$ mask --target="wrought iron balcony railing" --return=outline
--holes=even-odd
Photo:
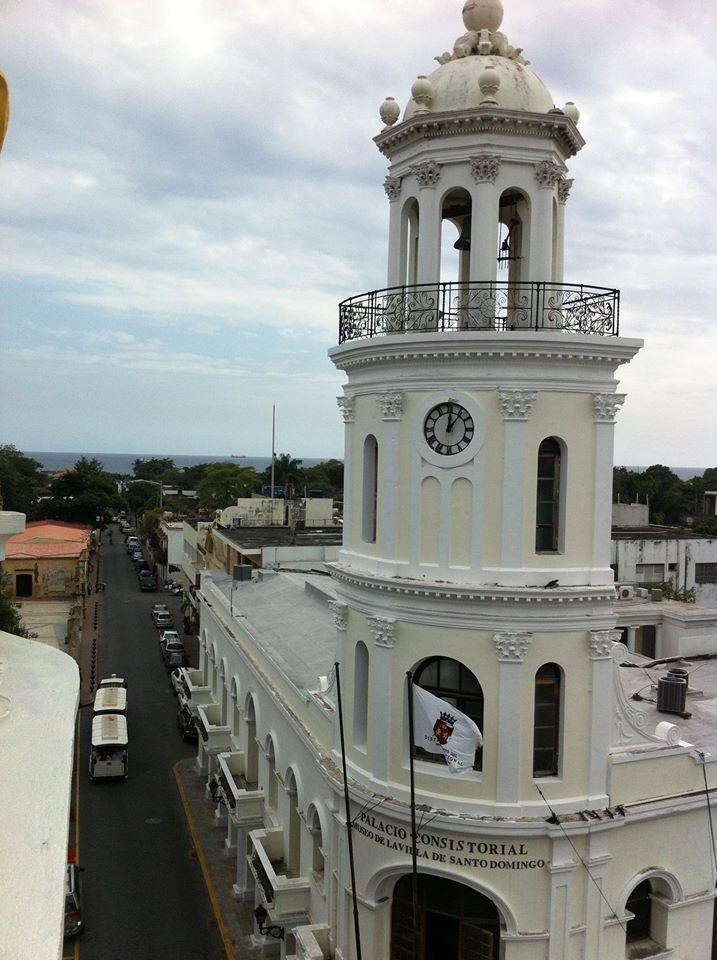
[[[395,287],[366,293],[346,299],[339,306],[339,342],[407,332],[556,330],[607,336],[619,336],[619,290],[592,286],[546,282],[507,283],[486,281],[465,283],[449,282]]]

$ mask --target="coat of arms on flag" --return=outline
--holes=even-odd
[[[482,734],[473,720],[450,704],[418,686],[412,684],[414,713],[414,744],[429,752],[443,755],[451,773],[460,773],[473,767],[476,750],[482,745]]]

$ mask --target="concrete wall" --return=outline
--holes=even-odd
[[[649,527],[649,507],[645,504],[613,503],[612,508],[612,523],[613,527],[622,528]]]
[[[13,598],[17,597],[16,590],[17,574],[26,574],[32,576],[32,596],[23,599],[68,599],[84,591],[86,580],[86,558],[45,558],[33,559],[15,558],[3,560],[2,582],[8,587]]]

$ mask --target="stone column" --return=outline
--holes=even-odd
[[[383,560],[379,559],[377,566],[377,574],[388,576],[395,575],[395,567],[397,548],[397,522],[399,515],[399,460],[400,426],[404,411],[404,393],[397,391],[392,391],[379,395],[376,399],[382,415],[383,425],[382,441],[379,447],[379,472],[380,484],[378,500],[377,539],[380,553]]]
[[[610,567],[611,547],[613,455],[614,443],[614,427],[617,410],[624,403],[625,394],[602,393],[593,395],[595,432],[594,497],[592,566],[591,583],[595,585],[604,585],[613,583],[613,572]]]
[[[236,881],[233,885],[232,890],[235,899],[244,900],[252,900],[254,896],[254,880],[247,862],[248,840],[249,831],[262,828],[263,820],[259,819],[246,822],[237,827],[236,836]]]
[[[586,926],[584,957],[600,957],[613,955],[606,950],[606,938],[610,938],[610,931],[606,930],[602,914],[607,910],[601,895],[604,891],[606,874],[611,857],[609,853],[609,839],[615,837],[611,830],[598,832],[591,830],[588,834],[588,857],[584,859],[594,881],[585,883],[585,896],[586,900],[585,911]],[[619,935],[624,945],[624,932],[620,931]]]
[[[499,396],[504,422],[504,441],[503,464],[501,542],[501,568],[522,568],[524,560],[524,546],[526,534],[524,528],[525,498],[526,443],[527,423],[537,398],[537,393],[524,390],[499,389]]]
[[[629,652],[633,653],[635,652],[636,632],[637,627],[633,626],[629,626],[627,629],[627,645]]]
[[[588,633],[588,651],[592,666],[590,697],[590,744],[588,790],[588,803],[602,809],[609,804],[608,789],[608,756],[611,740],[611,725],[613,717],[613,662],[612,655],[613,643],[621,641],[621,633],[617,630],[595,630]]]
[[[440,278],[441,218],[440,197],[439,192],[435,189],[440,179],[440,166],[434,161],[424,161],[411,168],[419,187],[419,230],[417,283],[437,283]]]
[[[548,868],[550,876],[550,960],[567,960],[570,956],[570,930],[572,913],[571,906],[571,893],[574,889],[574,873],[579,864],[567,839],[561,837],[553,838],[552,858]]]
[[[512,631],[494,634],[494,644],[499,663],[498,690],[498,718],[497,785],[496,790],[497,814],[501,804],[512,805],[519,803],[521,755],[521,670],[525,654],[533,639],[532,633]]]
[[[328,605],[332,610],[336,633],[335,663],[338,662],[343,677],[344,652],[348,617],[348,605],[341,601],[330,601]],[[334,727],[334,751],[340,758],[341,754],[340,731],[338,715],[336,713]],[[345,703],[345,687],[342,686],[342,703]],[[335,672],[332,681],[332,685],[335,684]]]
[[[390,712],[392,685],[392,651],[396,640],[394,619],[379,617],[369,617],[366,622],[375,642],[370,655],[370,703],[369,722],[371,730],[370,739],[373,779],[380,784],[387,784],[390,762],[391,738],[386,736],[386,728],[385,721]]]
[[[502,161],[499,157],[488,154],[482,154],[471,158],[471,173],[476,185],[472,193],[472,218],[470,264],[470,279],[474,282],[492,282],[496,281],[499,219],[499,197],[496,182]]]
[[[343,549],[351,550],[355,548],[355,543],[357,515],[357,506],[355,502],[354,488],[354,453],[352,449],[353,427],[355,420],[355,413],[354,398],[349,396],[340,396],[336,398],[344,421],[345,427],[344,456],[344,506]],[[363,466],[359,464],[359,469]]]
[[[387,286],[392,287],[405,283],[406,269],[406,251],[402,235],[402,223],[400,198],[401,188],[401,177],[387,176],[384,182],[384,187],[389,203],[389,233],[388,256]]]
[[[527,280],[545,282],[552,279],[553,206],[555,195],[555,186],[563,175],[560,166],[552,160],[545,160],[535,165],[535,178],[539,188],[531,195],[532,206],[530,218],[530,250]],[[543,323],[540,316],[538,322]]]
[[[552,275],[553,282],[562,283],[564,279],[565,221],[565,206],[574,180],[563,177],[557,182],[557,195],[558,199],[556,233],[556,237]]]

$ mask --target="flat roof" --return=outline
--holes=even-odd
[[[287,526],[247,526],[234,528],[215,528],[215,532],[222,538],[238,548],[255,549],[273,546],[310,545],[341,545],[343,533],[342,528],[337,526],[321,527],[314,527],[297,530]]]
[[[128,742],[126,718],[120,714],[102,714],[94,717],[92,723],[92,746],[117,745],[126,746]]]
[[[279,572],[263,579],[237,583],[234,588],[232,604],[238,627],[248,631],[259,650],[299,688],[314,691],[318,689],[318,678],[329,674],[335,661],[336,643],[336,628],[329,602],[337,598],[331,577],[313,574]],[[230,577],[213,571],[210,577],[205,576],[229,603],[232,581]],[[211,593],[204,593],[211,604]]]
[[[101,686],[96,693],[94,701],[94,711],[111,711],[122,712],[126,710],[127,704],[127,692],[125,688],[121,686]]]
[[[713,536],[702,535],[688,530],[670,527],[661,527],[652,525],[648,527],[612,527],[612,540],[678,540],[709,541],[717,539]]]

